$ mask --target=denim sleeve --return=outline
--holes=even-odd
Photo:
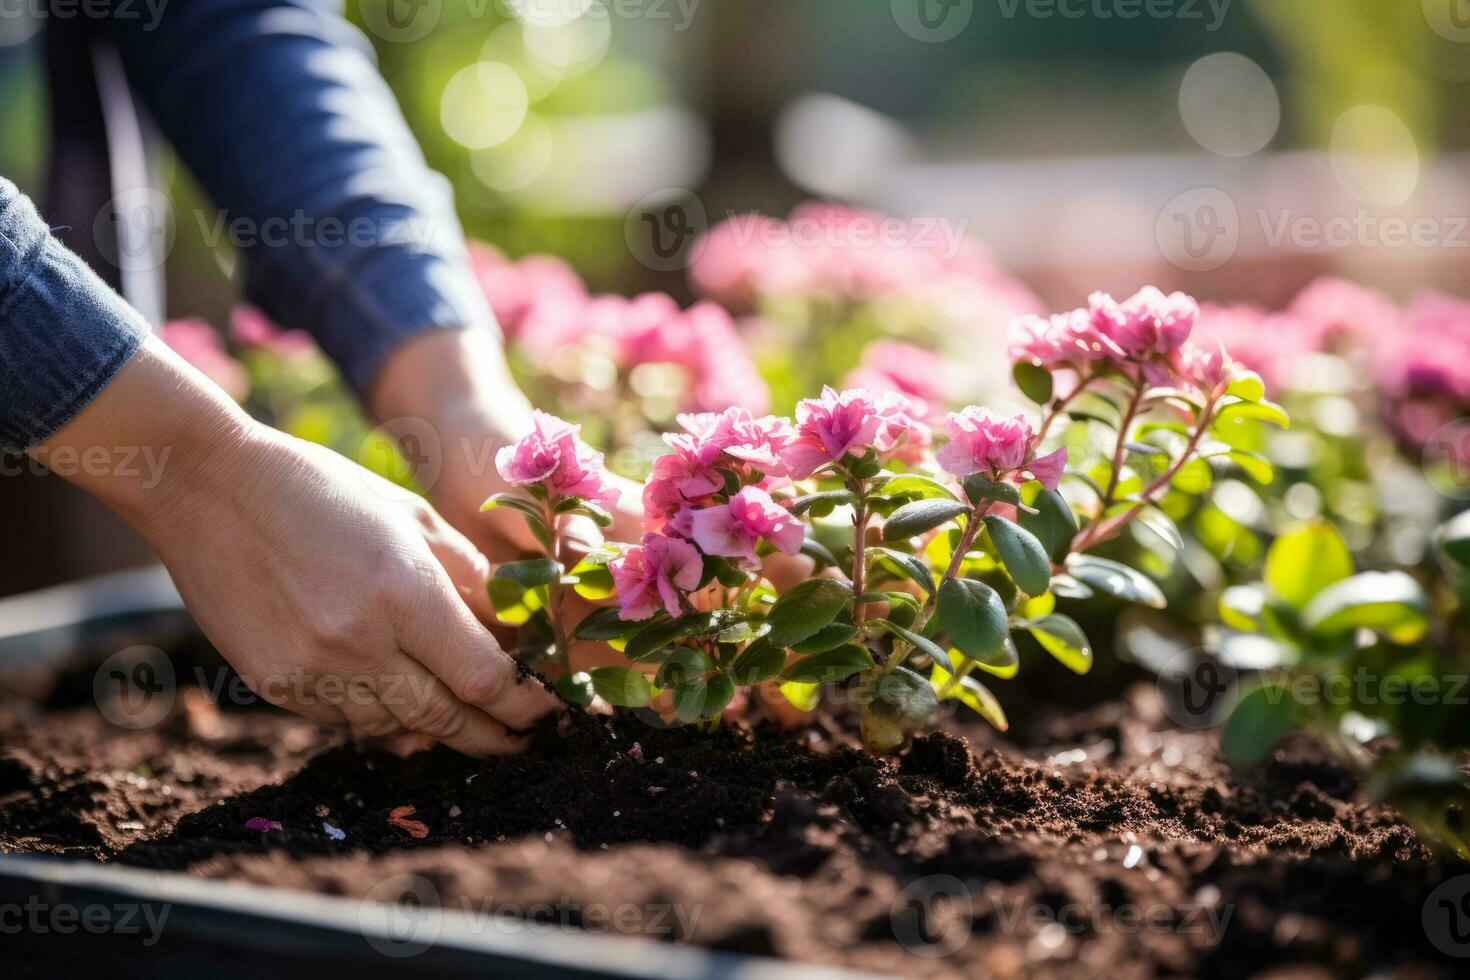
[[[0,450],[18,453],[46,439],[69,420],[101,390],[136,351],[149,330],[143,318],[54,237],[27,197],[12,183],[0,177]]]
[[[413,334],[436,328],[495,328],[494,318],[471,272],[448,181],[430,170],[377,67],[365,38],[337,14],[337,4],[323,0],[170,0],[157,16],[110,19],[130,83],[220,211],[177,217],[196,221],[207,240],[218,235],[235,245],[245,262],[245,296],[279,323],[311,332],[358,392],[365,392],[388,353]]]

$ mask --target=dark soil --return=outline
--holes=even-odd
[[[1213,735],[1172,729],[1159,713],[1151,688],[1035,725],[1020,749],[986,729],[966,727],[919,738],[896,759],[874,759],[826,734],[728,729],[713,736],[582,716],[564,733],[542,732],[523,756],[478,763],[439,749],[403,759],[271,710],[219,711],[201,690],[184,688],[164,724],[138,733],[114,727],[65,685],[43,707],[15,697],[0,702],[0,851],[45,852],[354,896],[404,874],[446,907],[655,936],[664,940],[904,975],[1092,976],[1451,975],[1455,964],[1432,945],[1420,920],[1426,897],[1437,884],[1466,870],[1434,861],[1393,812],[1361,803],[1355,780],[1306,741],[1289,743],[1256,771],[1234,774],[1219,761]],[[256,817],[279,822],[281,830],[247,829]]]

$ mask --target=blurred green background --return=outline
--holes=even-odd
[[[595,287],[626,292],[649,286],[686,292],[679,274],[653,272],[637,263],[623,237],[627,211],[646,194],[668,186],[694,189],[713,218],[733,209],[781,213],[806,196],[838,196],[858,203],[952,212],[1048,298],[1071,303],[1084,280],[1129,277],[1088,268],[1070,275],[1007,243],[1025,232],[988,226],[986,212],[959,214],[953,196],[927,201],[912,166],[1000,163],[1023,170],[1032,163],[1148,158],[1185,173],[1195,160],[1214,176],[1222,163],[1327,151],[1344,111],[1367,104],[1389,109],[1413,141],[1405,152],[1402,131],[1369,134],[1419,162],[1421,212],[1460,214],[1458,192],[1424,199],[1442,155],[1465,148],[1470,98],[1470,5],[1451,0],[963,0],[950,12],[965,22],[954,38],[933,44],[905,32],[905,7],[936,0],[548,0],[351,0],[346,11],[374,44],[382,67],[432,165],[453,180],[467,231],[513,255],[549,251],[569,259]],[[0,170],[36,196],[42,193],[46,158],[45,94],[37,25],[10,14],[0,23]],[[169,269],[169,315],[222,318],[232,301],[231,258],[207,249],[195,223],[183,222]],[[1298,272],[1260,279],[1247,260],[1185,285],[1204,293],[1289,292],[1325,267],[1353,259],[1309,254]],[[1117,191],[1116,171],[1096,171],[1088,202],[1038,199],[1035,209],[1067,208],[1102,227],[1086,243],[1094,254],[1107,244],[1107,213],[1090,210],[1094,197]],[[1222,51],[1244,56],[1198,73],[1194,95],[1182,94],[1190,67]],[[1006,192],[1003,169],[983,171],[975,201]],[[1378,278],[1454,277],[1451,271],[1422,269],[1445,255]],[[169,179],[181,208],[194,192],[175,167]],[[381,29],[389,15],[413,17],[410,31]]]

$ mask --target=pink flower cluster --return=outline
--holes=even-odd
[[[496,458],[497,470],[506,482],[515,486],[538,486],[544,488],[552,501],[574,497],[590,501],[606,508],[614,507],[620,495],[603,465],[603,455],[590,447],[578,437],[581,428],[537,410],[534,414],[533,431],[517,442],[500,450]]]
[[[939,221],[910,221],[819,202],[810,202],[797,206],[784,221],[755,213],[735,216],[713,228],[696,247],[689,275],[697,291],[733,308],[751,308],[764,299],[805,295],[840,302],[863,302],[962,286],[973,307],[976,291],[992,297],[995,304],[1008,306],[1012,314],[1036,307],[1028,291],[1001,272],[983,248],[956,228]]]
[[[1011,326],[1011,358],[1051,368],[1067,368],[1084,372],[1092,362],[1105,362],[1134,377],[1159,386],[1186,385],[1209,393],[1231,376],[1232,362],[1218,343],[1195,344],[1189,340],[1201,313],[1193,298],[1179,292],[1166,295],[1150,285],[1122,302],[1103,292],[1091,295],[1088,307],[1045,318],[1033,316],[1019,318]]]
[[[846,377],[845,388],[865,388],[877,392],[893,391],[925,404],[942,404],[946,396],[946,376],[948,369],[945,359],[927,349],[902,341],[881,338],[865,347],[859,366]]]
[[[1037,459],[1035,453],[1036,434],[1024,417],[1003,417],[985,408],[971,406],[960,412],[949,414],[944,422],[950,439],[936,454],[937,461],[947,471],[960,478],[980,473],[993,482],[1007,481],[1021,483],[1031,479],[1039,481],[1048,489],[1056,489],[1067,462],[1067,451],[1064,447]]]
[[[686,607],[681,595],[697,585],[704,567],[700,555],[729,559],[747,571],[760,568],[762,545],[789,556],[799,551],[806,535],[801,521],[771,495],[826,468],[844,466],[871,453],[881,462],[893,458],[909,446],[928,446],[929,428],[915,418],[909,400],[895,391],[878,394],[860,389],[838,392],[828,388],[818,397],[799,404],[795,423],[772,416],[759,417],[744,409],[680,417],[681,432],[664,437],[672,452],[656,459],[644,490],[646,537],[611,566],[623,618],[641,620],[659,607],[676,616]]]
[[[629,298],[613,295],[590,296],[580,279],[563,261],[545,256],[533,256],[511,263],[485,245],[473,248],[479,280],[507,338],[514,341],[532,364],[548,369],[578,350],[595,350],[607,356],[623,372],[645,364],[667,363],[683,368],[689,378],[684,403],[693,410],[719,409],[733,405],[764,413],[770,397],[732,317],[714,303],[700,303],[684,311],[666,294],[651,293]]]

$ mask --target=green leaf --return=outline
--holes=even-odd
[[[1070,507],[1065,500],[1057,491],[1043,490],[1036,495],[1031,505],[1038,512],[1032,515],[1022,511],[1019,516],[1020,525],[1037,539],[1053,561],[1063,561],[1078,529]]]
[[[849,644],[838,648],[806,657],[785,668],[781,676],[790,681],[822,684],[839,682],[855,674],[873,668],[875,664],[871,654],[866,648],[853,644]]]
[[[626,656],[635,662],[645,660],[681,639],[706,633],[711,625],[711,615],[707,613],[691,613],[676,619],[658,621],[633,637],[627,644]]]
[[[1245,450],[1236,450],[1226,454],[1230,460],[1255,481],[1263,485],[1269,485],[1274,481],[1275,471],[1270,461],[1260,454]]]
[[[792,645],[791,650],[798,654],[813,654],[827,651],[845,644],[858,634],[858,627],[849,623],[833,622],[806,639]]]
[[[1184,549],[1184,542],[1177,526],[1171,518],[1161,510],[1155,507],[1143,508],[1135,522],[1154,534],[1167,545],[1177,551]]]
[[[1252,403],[1259,402],[1265,397],[1265,385],[1260,375],[1253,372],[1247,371],[1239,374],[1231,381],[1227,389],[1227,394]]]
[[[1254,585],[1243,585],[1228,587],[1221,595],[1219,601],[1219,614],[1222,622],[1228,627],[1244,632],[1254,633],[1261,629],[1261,618],[1264,610],[1265,596],[1261,588]]]
[[[572,633],[574,637],[581,640],[606,642],[627,638],[645,628],[649,621],[627,621],[622,619],[617,608],[600,608],[595,610],[582,620]]]
[[[498,566],[493,579],[513,582],[525,589],[529,589],[559,581],[564,569],[560,563],[549,559],[543,558],[508,563]]]
[[[591,501],[578,497],[570,497],[558,501],[554,508],[554,512],[558,514],[577,514],[589,517],[601,528],[607,528],[612,526],[613,520],[611,514],[599,505]]]
[[[598,601],[611,597],[615,591],[614,582],[610,571],[605,564],[591,563],[584,560],[572,569],[569,575],[577,580],[573,583],[573,590],[580,596],[591,601]]]
[[[1141,572],[1115,561],[1091,555],[1073,555],[1068,562],[1068,568],[1075,578],[1097,590],[1124,600],[1160,609],[1167,608],[1167,600],[1156,583]]]
[[[974,663],[980,669],[1001,679],[1010,679],[1016,676],[1019,670],[1019,651],[1008,636],[1002,651],[988,657],[982,658],[969,657],[958,651],[951,651],[957,663],[962,660]]]
[[[1210,489],[1214,481],[1214,473],[1207,459],[1196,458],[1188,461],[1176,472],[1170,482],[1170,486],[1177,491],[1193,496],[1201,495]]]
[[[1290,428],[1290,417],[1282,407],[1270,401],[1261,401],[1257,403],[1241,401],[1228,404],[1218,411],[1215,426],[1222,427],[1238,425],[1245,420],[1255,420],[1269,423],[1284,429]]]
[[[1028,362],[1022,361],[1016,363],[1013,369],[1013,376],[1018,389],[1029,399],[1039,405],[1044,405],[1051,401],[1054,386],[1051,372],[1042,367]]]
[[[932,572],[929,567],[922,559],[904,552],[883,548],[873,548],[871,554],[876,558],[884,558],[896,565],[907,578],[917,584],[927,592],[932,594],[937,589]]]
[[[509,493],[496,493],[483,502],[480,508],[481,513],[502,508],[514,509],[539,520],[543,517],[541,506],[518,495]]]
[[[595,692],[612,706],[633,708],[647,706],[652,698],[652,689],[647,679],[638,671],[621,667],[600,667],[588,672]]]
[[[1428,630],[1428,599],[1418,582],[1404,572],[1396,571],[1387,573],[1371,572],[1356,575],[1327,587],[1313,597],[1303,612],[1302,623],[1310,632],[1325,636],[1365,628],[1381,633],[1397,644],[1410,644],[1422,639]]]
[[[1003,709],[992,693],[976,679],[967,675],[956,680],[951,673],[936,664],[931,673],[930,682],[940,700],[956,700],[973,710],[999,731],[1008,731],[1008,721]]]
[[[733,698],[734,686],[728,677],[719,674],[706,678],[699,678],[674,687],[672,699],[676,715],[681,722],[689,723],[705,718],[711,718],[720,714]]]
[[[554,685],[555,689],[560,696],[568,702],[584,708],[591,704],[595,691],[590,676],[584,672],[578,672],[573,674],[564,675]]]
[[[967,579],[951,579],[944,582],[939,590],[938,609],[939,622],[953,644],[966,654],[976,658],[983,658],[998,653],[1004,648],[1008,632],[1008,618],[1004,603],[994,589],[982,583]]]
[[[1334,527],[1321,521],[1303,525],[1277,539],[1271,546],[1266,557],[1264,581],[1276,596],[1294,609],[1303,609],[1312,598],[1328,586],[1351,576],[1353,572],[1353,560],[1345,542]]]
[[[828,510],[839,505],[853,505],[857,504],[857,498],[852,492],[845,490],[830,490],[797,497],[788,504],[788,508],[793,515],[800,516],[820,504]]]
[[[1439,545],[1445,554],[1464,568],[1470,568],[1470,511],[1465,511],[1441,526],[1436,535]]]
[[[960,502],[947,499],[924,499],[907,504],[895,511],[886,521],[883,530],[884,540],[889,542],[905,540],[933,529],[951,521],[962,515],[970,513],[970,507]]]
[[[1264,761],[1281,741],[1298,727],[1296,704],[1287,688],[1272,684],[1265,684],[1244,695],[1236,705],[1221,735],[1221,747],[1227,759],[1239,765],[1249,765]]]
[[[953,491],[938,482],[927,477],[915,474],[904,474],[884,483],[880,491],[886,496],[897,497],[909,496],[921,499],[942,499],[959,500]]]
[[[715,664],[704,651],[690,647],[681,646],[673,649],[656,674],[654,682],[660,689],[672,689],[699,680],[715,669]]]
[[[817,570],[838,564],[836,557],[828,548],[808,533],[800,549],[800,553],[813,559],[817,564]]]
[[[906,667],[899,667],[888,673],[871,678],[863,690],[867,700],[866,711],[895,723],[906,733],[933,726],[938,717],[938,696],[929,681]]]
[[[885,631],[907,643],[917,651],[929,656],[933,662],[942,666],[953,673],[954,667],[948,652],[933,641],[888,620],[878,619],[871,621],[868,625]]]
[[[973,506],[979,507],[986,501],[1009,504],[1013,506],[1023,506],[1019,488],[1009,483],[996,483],[979,474],[975,474],[964,479],[963,484],[966,496]]]
[[[497,619],[505,625],[523,626],[539,611],[545,607],[538,590],[524,588],[520,583],[507,579],[492,579],[487,585],[487,592]]]
[[[1093,655],[1089,641],[1079,625],[1069,617],[1059,614],[1051,614],[1028,624],[1028,630],[1043,648],[1067,668],[1080,675],[1086,675],[1092,667]]]
[[[1011,577],[1022,591],[1028,595],[1039,595],[1046,592],[1050,585],[1052,565],[1044,548],[1034,535],[1003,517],[991,515],[984,519],[996,550]]]
[[[802,712],[811,712],[819,704],[821,684],[788,681],[779,685],[779,690],[788,702]]]
[[[766,621],[770,628],[767,638],[776,647],[789,647],[811,636],[829,624],[843,609],[853,594],[846,584],[829,579],[812,579],[795,586],[780,597],[768,613]]]
[[[1051,590],[1057,597],[1078,600],[1084,600],[1092,598],[1095,594],[1092,588],[1068,574],[1061,574],[1053,576]]]
[[[778,675],[785,665],[786,653],[784,649],[774,646],[763,637],[753,642],[735,658],[728,668],[728,672],[734,682],[742,686],[751,686]]]

